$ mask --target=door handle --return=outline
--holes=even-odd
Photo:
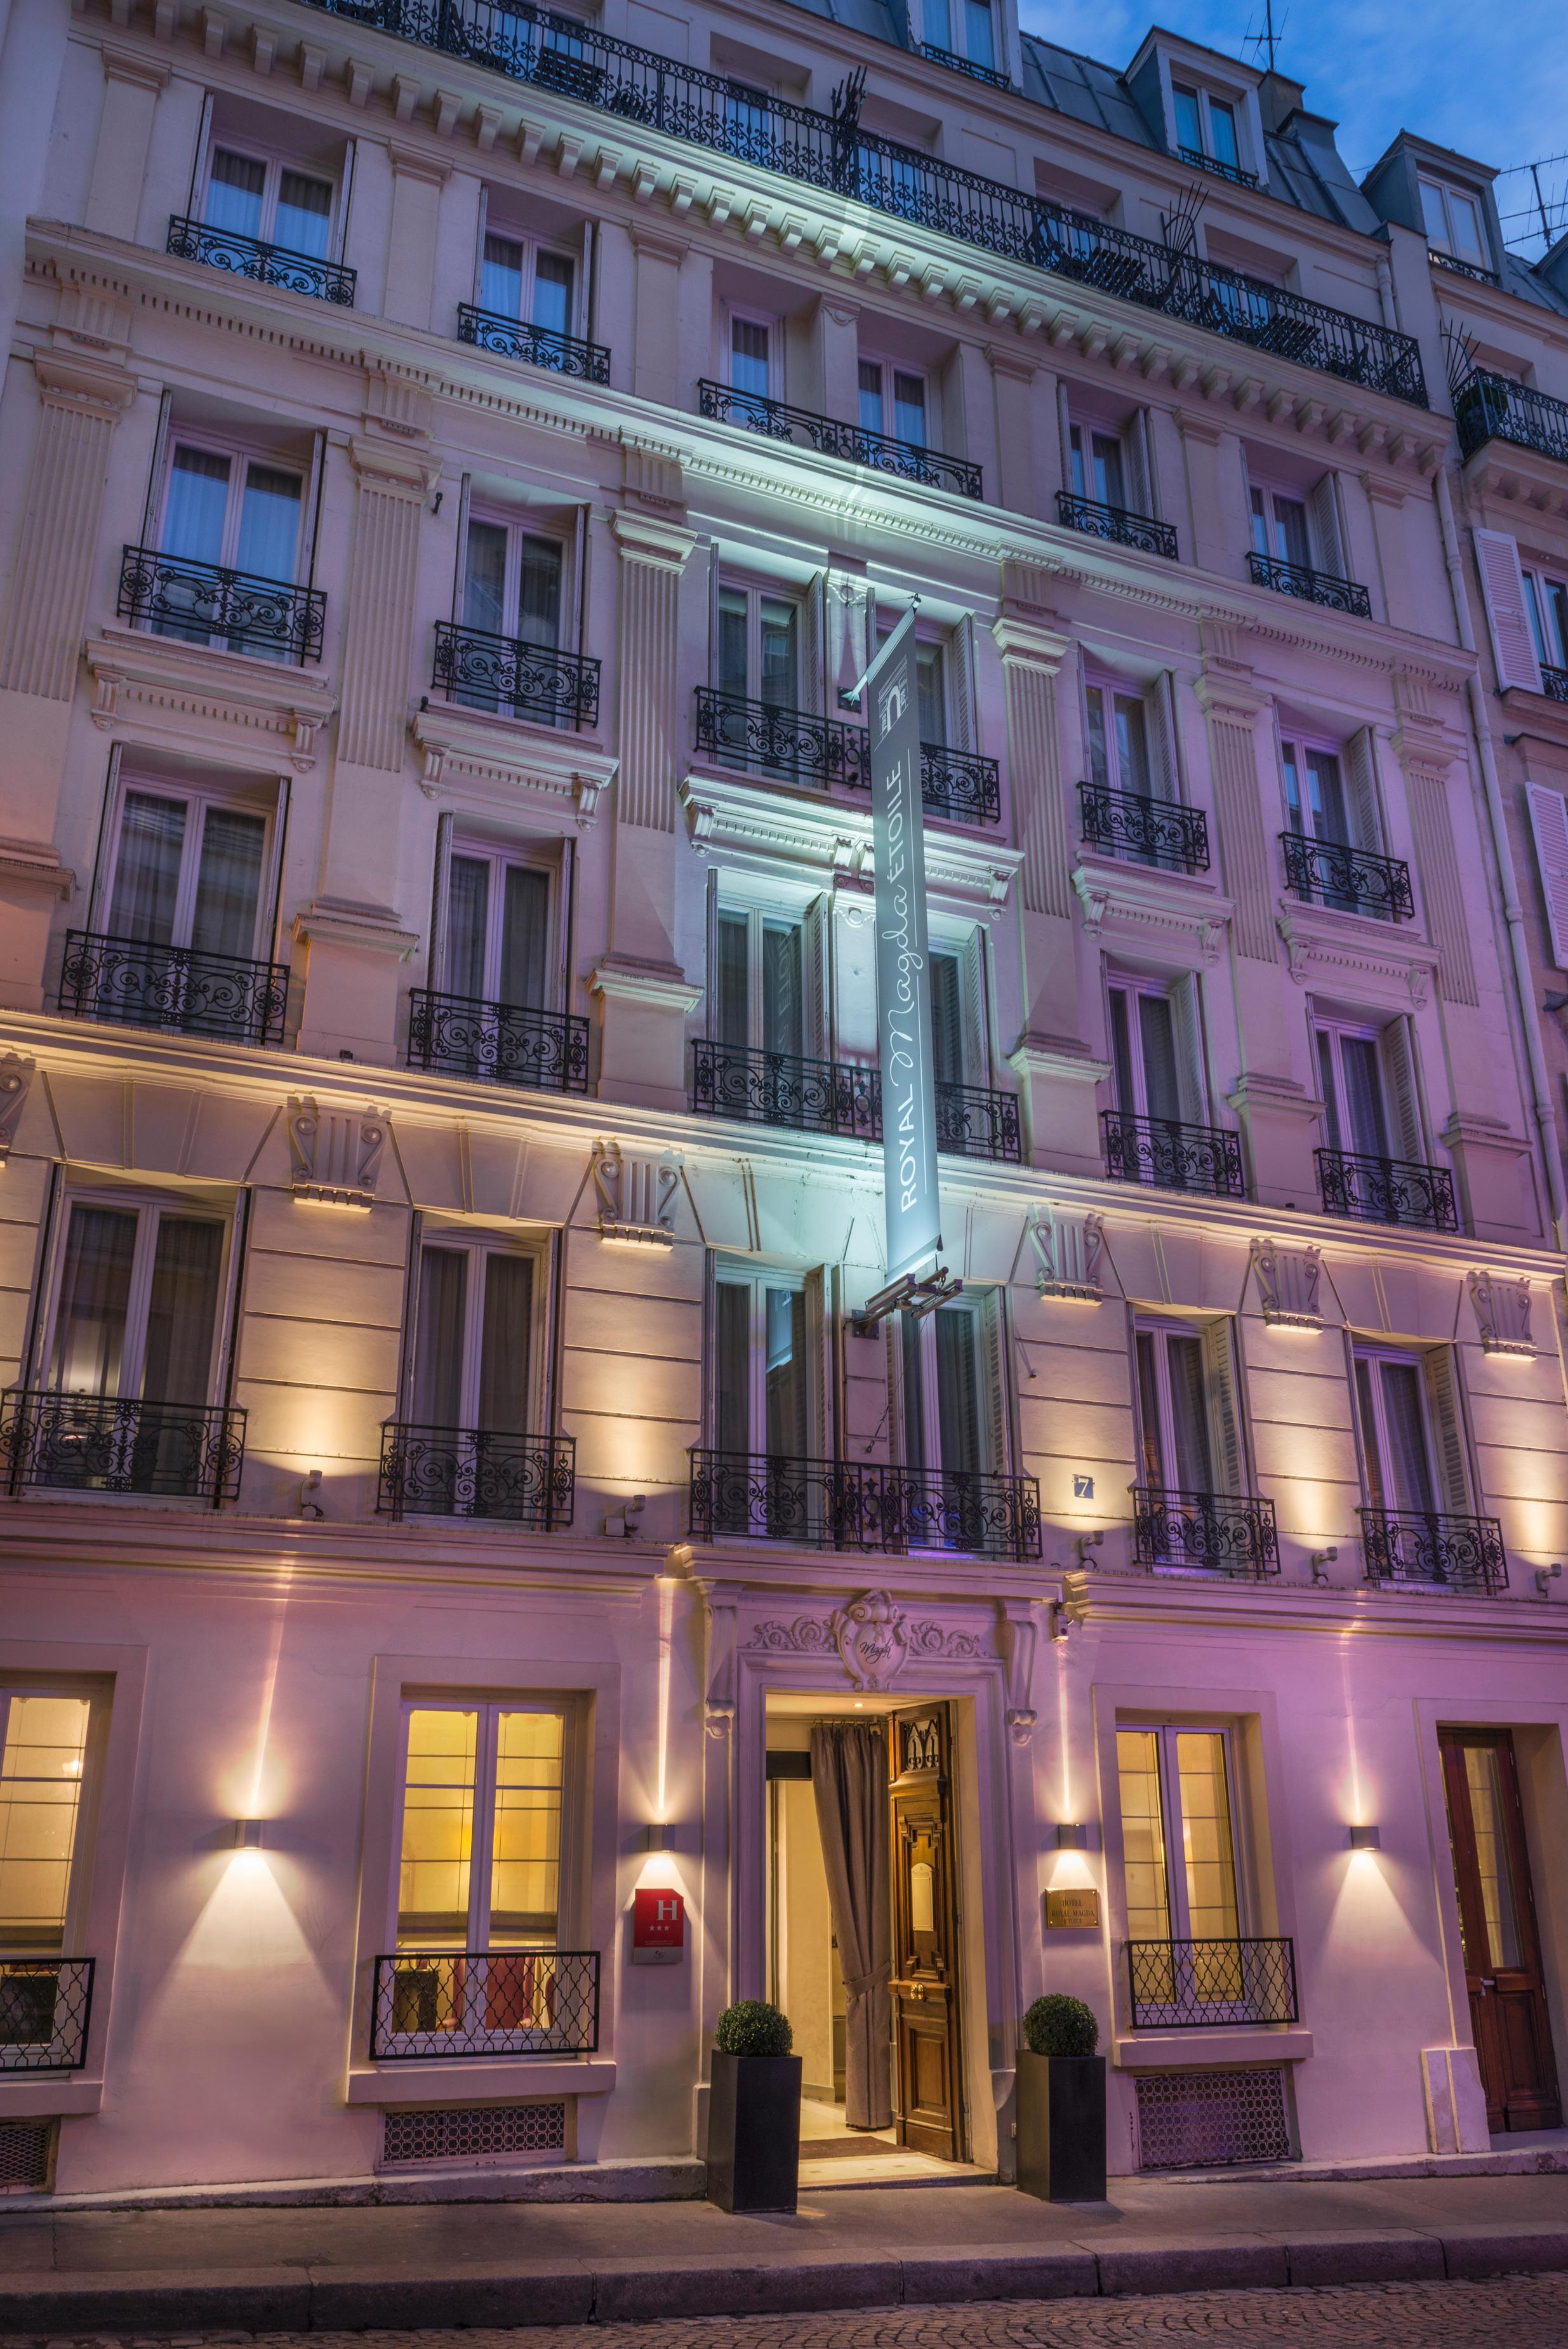
[[[1491,1988],[1494,1990],[1497,1986],[1496,1978],[1482,1978],[1480,1985],[1482,1989]]]

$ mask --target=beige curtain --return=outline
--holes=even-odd
[[[885,1731],[872,1723],[818,1723],[810,1735],[812,1779],[833,1924],[846,1992],[846,2121],[851,2128],[881,2129],[893,2120],[890,2070],[892,1949],[888,1771]]]

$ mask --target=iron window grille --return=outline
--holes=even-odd
[[[369,2054],[374,2061],[463,2059],[512,2055],[572,2055],[593,2053],[598,2048],[600,1952],[547,1950],[449,1952],[401,1951],[376,1958]]]
[[[1158,866],[1191,874],[1210,869],[1210,853],[1205,813],[1176,802],[1087,782],[1078,785],[1082,837],[1087,844],[1122,857],[1140,857]]]
[[[1561,702],[1568,702],[1568,670],[1542,664],[1541,670],[1543,691],[1547,697]]]
[[[795,782],[866,788],[870,786],[868,738],[863,729],[838,720],[698,686],[696,693],[695,746],[697,753],[724,764],[763,771]]]
[[[460,303],[458,311],[458,338],[460,342],[590,383],[607,384],[610,378],[611,352],[607,347],[551,328],[511,318],[469,303]]]
[[[1253,1581],[1272,1578],[1281,1572],[1274,1501],[1255,1495],[1232,1495],[1143,1485],[1132,1485],[1135,1563],[1150,1567],[1183,1567]]]
[[[1477,282],[1498,287],[1501,283],[1500,274],[1480,264],[1474,264],[1436,247],[1429,247],[1429,259],[1430,263]]]
[[[272,1047],[283,1043],[290,969],[284,965],[72,930],[67,934],[60,983],[61,1014]]]
[[[564,1092],[586,1093],[589,1079],[589,1020],[581,1017],[418,988],[411,989],[407,1065],[484,1081]]]
[[[0,2075],[78,2070],[85,2064],[95,1964],[92,1959],[0,1954]]]
[[[280,657],[300,663],[320,660],[325,631],[325,593],[222,566],[163,554],[152,549],[129,546],[123,550],[116,616],[139,626],[199,645],[222,638],[224,649]]]
[[[1295,2023],[1299,2013],[1293,1942],[1289,1938],[1202,1939],[1129,1941],[1126,1946],[1131,2023],[1134,2028],[1201,2028],[1233,2025]]]
[[[1279,834],[1287,886],[1301,899],[1386,920],[1413,920],[1415,909],[1408,864],[1402,860],[1292,832]]]
[[[975,824],[1000,823],[1002,818],[998,762],[994,759],[936,743],[921,743],[923,803],[926,812],[950,822]]]
[[[1368,388],[1425,407],[1427,397],[1415,338],[1138,235],[861,130],[852,98],[828,114],[769,96],[738,104],[731,78],[678,63],[524,0],[307,0],[307,5],[475,64],[711,150],[723,152],[1020,263],[1103,288],[1123,299]]]
[[[550,722],[596,723],[599,712],[601,662],[594,658],[443,620],[436,624],[432,687],[449,697]]]
[[[1475,369],[1458,387],[1453,402],[1460,449],[1467,458],[1490,440],[1502,440],[1568,463],[1568,402],[1490,370]]]
[[[1374,1583],[1438,1587],[1493,1596],[1508,1587],[1508,1569],[1500,1521],[1491,1517],[1365,1507],[1358,1509],[1367,1580]]]
[[[976,500],[983,496],[983,469],[916,442],[818,414],[770,397],[700,378],[698,384],[700,413],[706,418],[736,425],[774,440],[809,446],[821,453]]]
[[[1451,1174],[1448,1170],[1424,1164],[1320,1147],[1315,1152],[1323,1210],[1326,1215],[1455,1234],[1460,1226]]]
[[[1038,1480],[1030,1476],[915,1469],[893,1464],[736,1453],[691,1448],[688,1529],[694,1540],[771,1539],[806,1547],[899,1554],[928,1550],[1027,1562],[1042,1556]]]
[[[1261,175],[1210,155],[1203,150],[1184,145],[1177,150],[1181,161],[1238,186],[1254,190],[1261,186]]]
[[[1057,516],[1062,527],[1171,560],[1177,560],[1180,554],[1175,526],[1121,507],[1097,501],[1066,490],[1057,492]]]
[[[215,1507],[238,1496],[246,1422],[245,1408],[177,1404],[137,1399],[12,1388],[0,1396],[0,1462],[12,1492],[46,1488],[206,1500]]]
[[[574,1437],[520,1434],[389,1421],[383,1423],[377,1512],[397,1520],[414,1515],[502,1522],[528,1531],[547,1532],[571,1526],[574,1509]]]
[[[925,58],[995,88],[1016,94],[1018,87],[1005,71],[981,65],[934,43],[922,42],[921,52]]]
[[[357,272],[273,243],[207,224],[185,215],[170,218],[166,250],[172,256],[195,262],[267,285],[325,300],[336,307],[354,306]]]
[[[808,1132],[836,1134],[873,1143],[883,1138],[881,1072],[876,1067],[834,1062],[700,1038],[693,1042],[692,1112]],[[1021,1131],[1016,1094],[939,1080],[934,1087],[939,1153],[1021,1164]]]
[[[1372,616],[1368,591],[1357,583],[1316,569],[1252,551],[1247,558],[1253,584],[1357,617],[1369,619]]]
[[[1219,1197],[1245,1198],[1246,1191],[1239,1135],[1228,1130],[1106,1109],[1099,1116],[1108,1178]]]

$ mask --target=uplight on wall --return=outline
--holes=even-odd
[[[1376,1825],[1351,1825],[1348,1830],[1348,1845],[1353,1851],[1376,1851],[1380,1849],[1380,1828]]]
[[[234,1850],[259,1852],[264,1848],[264,1822],[259,1819],[243,1819],[233,1822],[232,1836],[232,1846]]]
[[[1056,1845],[1058,1849],[1088,1850],[1090,1831],[1087,1825],[1082,1823],[1059,1823],[1056,1829]]]

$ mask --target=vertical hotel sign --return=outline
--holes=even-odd
[[[941,1247],[914,610],[911,609],[895,628],[868,673],[875,894],[877,1003],[884,1148],[886,1278],[889,1283],[934,1268]]]

